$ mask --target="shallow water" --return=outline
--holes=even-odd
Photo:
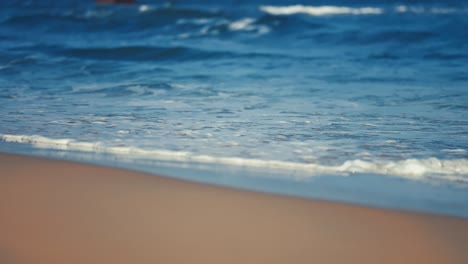
[[[383,185],[391,178],[404,179],[403,184],[390,185],[389,193],[396,193],[407,184],[413,186],[400,195],[411,200],[410,193],[422,188],[435,188],[425,199],[444,199],[462,205],[449,213],[468,215],[468,193],[468,122],[468,5],[460,1],[401,2],[367,1],[353,3],[341,1],[296,5],[286,1],[260,2],[248,1],[216,3],[179,1],[175,4],[143,1],[133,6],[95,5],[92,1],[30,2],[3,1],[0,7],[0,150],[14,152],[26,146],[39,155],[64,157],[75,161],[77,151],[91,156],[83,160],[93,161],[96,153],[114,157],[130,168],[144,161],[146,171],[178,175],[177,168],[196,164],[212,170],[216,167],[254,171],[252,175],[281,171],[284,187],[294,181],[322,177],[321,181],[337,182],[331,175],[350,176],[339,187],[352,193],[358,183],[376,187],[357,175],[372,175]],[[339,191],[332,191],[324,198],[367,203],[405,207],[387,195],[369,194],[340,198]],[[269,188],[269,183],[246,182],[241,187],[310,196],[319,191],[299,191],[300,187]],[[201,173],[193,179],[233,186],[238,185],[234,176],[225,181],[213,178],[205,179]],[[443,212],[442,206],[415,205],[411,208]],[[173,170],[164,170],[160,162],[170,163]],[[441,193],[434,186],[443,186]]]

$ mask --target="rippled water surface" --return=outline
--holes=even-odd
[[[0,9],[0,150],[12,152],[14,142],[40,149],[128,156],[132,159],[203,164],[207,166],[237,166],[264,171],[270,170],[301,171],[301,179],[319,175],[352,175],[363,174],[410,179],[424,184],[453,186],[445,191],[461,193],[455,199],[467,199],[468,169],[468,5],[462,1],[393,2],[389,1],[330,2],[296,5],[287,1],[196,2],[161,3],[154,1],[140,1],[137,5],[125,6],[97,5],[92,1],[2,1]],[[454,213],[463,215],[468,206],[467,202]],[[153,165],[151,171],[158,173],[158,167]]]

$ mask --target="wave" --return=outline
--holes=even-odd
[[[244,32],[253,33],[257,35],[263,35],[268,33],[271,31],[271,27],[267,24],[261,23],[256,19],[251,17],[246,17],[238,19],[233,20],[223,19],[219,19],[215,20],[211,19],[180,19],[175,23],[183,29],[178,35],[179,38],[187,38],[196,37],[213,36],[226,34],[230,34],[236,32]],[[186,30],[186,25],[190,25],[190,31]]]
[[[315,16],[340,15],[350,14],[351,15],[372,15],[381,14],[385,11],[381,8],[371,7],[356,8],[340,6],[314,6],[294,5],[289,6],[260,6],[260,10],[269,14],[274,15],[282,15],[305,14]]]
[[[414,6],[398,5],[392,10],[379,7],[362,7],[332,6],[309,6],[301,5],[279,6],[273,6],[266,5],[260,6],[260,10],[271,15],[287,15],[304,14],[312,16],[348,15],[378,15],[386,13],[401,13],[424,14],[442,15],[468,12],[468,9],[448,7],[438,7]]]
[[[413,6],[400,5],[394,8],[397,13],[404,13],[425,14],[449,14],[458,13],[467,10],[453,8],[443,7],[433,7]]]
[[[393,176],[416,180],[432,180],[462,183],[468,183],[468,159],[441,160],[436,158],[416,159],[409,159],[393,161],[374,161],[350,160],[338,165],[326,165],[318,163],[304,163],[276,160],[269,160],[249,159],[237,157],[224,157],[204,155],[196,155],[189,152],[152,149],[150,150],[134,147],[107,146],[103,143],[99,142],[82,142],[71,139],[53,139],[36,135],[22,135],[0,134],[0,140],[7,142],[26,143],[38,148],[42,148],[73,151],[95,152],[102,153],[120,155],[130,155],[148,159],[176,162],[192,162],[206,164],[215,164],[255,168],[276,169],[291,171],[297,170],[306,172],[310,176],[315,176],[331,174],[334,175],[347,175],[359,173],[364,174],[373,174]]]

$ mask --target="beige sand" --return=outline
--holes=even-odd
[[[456,218],[391,211],[235,190],[192,183],[123,170],[43,159],[0,154],[0,264],[101,264],[192,263],[215,264],[228,263],[375,263],[468,263],[468,221]]]

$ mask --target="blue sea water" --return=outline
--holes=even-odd
[[[457,1],[305,1],[300,4],[292,1],[140,1],[135,5],[102,5],[89,1],[1,1],[0,7],[0,152],[21,153],[116,166],[220,185],[369,205],[448,214],[468,217],[468,2]]]

